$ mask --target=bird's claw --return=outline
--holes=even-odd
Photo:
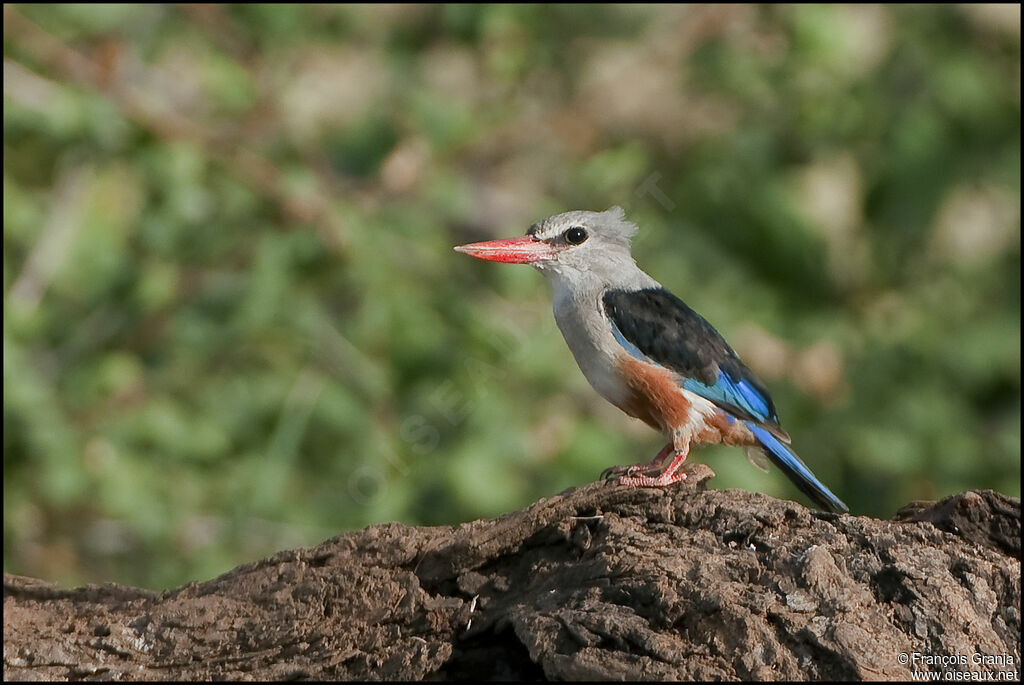
[[[619,484],[622,485],[636,487],[664,487],[687,480],[686,472],[680,471],[674,474],[664,473],[656,477],[641,475],[635,475],[628,473],[619,479]]]
[[[638,464],[614,466],[606,468],[601,474],[600,479],[606,481],[619,476],[631,478],[635,477],[639,474],[644,474],[660,468],[660,464],[650,464]]]

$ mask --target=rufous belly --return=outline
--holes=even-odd
[[[624,382],[630,390],[628,398],[620,407],[624,411],[671,436],[678,449],[683,449],[691,443],[706,444],[749,445],[755,442],[752,433],[741,423],[708,400],[682,388],[675,374],[667,369],[625,355],[619,362],[619,369]]]

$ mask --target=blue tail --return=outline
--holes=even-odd
[[[849,511],[848,507],[817,479],[797,455],[765,429],[752,422],[744,421],[745,425],[750,429],[761,444],[770,460],[784,472],[791,481],[806,495],[822,508],[835,513],[845,513]]]

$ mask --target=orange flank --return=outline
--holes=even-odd
[[[757,444],[752,434],[743,423],[734,419],[730,422],[725,412],[719,410],[705,421],[704,429],[697,433],[693,440],[699,444],[721,444],[733,446],[747,446]]]
[[[673,436],[677,450],[687,450],[689,443],[702,444],[750,445],[755,443],[753,436],[743,423],[730,417],[709,402],[705,404],[710,410],[697,406],[686,397],[687,393],[680,386],[671,371],[630,357],[624,357],[620,362],[620,369],[624,380],[632,392],[624,411]]]
[[[691,418],[691,404],[683,394],[669,371],[625,355],[620,362],[620,369],[624,380],[631,391],[631,397],[625,411],[655,428],[668,432],[689,422]]]

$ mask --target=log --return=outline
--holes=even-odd
[[[447,527],[412,527],[392,522],[341,535],[312,548],[285,551],[212,579],[161,593],[111,584],[68,589],[9,573],[4,576],[4,679],[104,680],[319,679],[352,680],[559,679],[790,680],[910,679],[912,670],[993,671],[1020,667],[1020,500],[991,491],[969,491],[935,503],[912,503],[891,520],[813,512],[798,504],[747,491],[705,489],[712,470],[693,463],[686,483],[667,489],[636,489],[600,482],[567,491],[500,518]],[[923,664],[924,658],[946,655],[946,665]]]

